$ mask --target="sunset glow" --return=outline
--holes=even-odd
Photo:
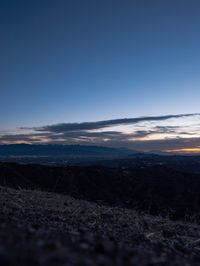
[[[164,150],[164,152],[174,153],[187,154],[200,154],[200,147],[192,147],[194,148],[190,147],[192,148],[185,148],[168,150]]]

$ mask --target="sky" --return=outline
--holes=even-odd
[[[0,144],[9,143],[66,143],[95,144],[117,146],[124,146],[142,150],[163,150],[167,151],[200,152],[200,119],[199,115],[200,89],[200,0],[100,0],[0,0]],[[92,125],[90,129],[84,128],[85,124]],[[75,129],[68,126],[77,125]],[[97,128],[93,125],[102,125]],[[55,131],[60,128],[59,132]]]

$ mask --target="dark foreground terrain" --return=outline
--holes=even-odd
[[[39,190],[69,195],[75,198],[103,204],[109,206],[114,206],[144,211],[154,215],[170,216],[173,219],[184,219],[187,217],[196,216],[200,221],[200,173],[192,173],[183,171],[181,167],[175,169],[171,167],[163,165],[141,165],[125,167],[89,166],[52,167],[37,165],[22,165],[11,163],[0,163],[0,185],[16,188]]]
[[[200,226],[195,223],[180,221],[170,221],[169,219],[145,214],[139,214],[135,211],[116,207],[101,206],[93,203],[82,200],[78,200],[68,196],[45,192],[18,189],[18,190],[2,187],[0,187],[0,265],[18,265],[22,266],[33,265],[70,265],[90,266],[97,265],[106,265],[110,266],[115,265],[141,265],[178,265],[182,266],[195,265],[200,265]]]
[[[178,265],[183,266],[200,265],[200,174],[198,170],[198,160],[195,167],[190,167],[195,171],[187,171],[180,164],[165,164],[161,162],[143,161],[136,161],[132,165],[127,160],[121,165],[112,166],[106,165],[53,167],[38,165],[27,165],[11,163],[0,163],[0,266],[35,266],[39,265],[91,266],[99,265],[103,266],[154,265]]]

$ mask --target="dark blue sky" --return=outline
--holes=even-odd
[[[20,126],[37,126],[67,122],[94,121],[128,117],[199,112],[200,91],[200,0],[194,0],[69,0],[0,0],[0,34],[1,38],[0,47],[0,128],[5,129]]]
[[[0,51],[0,70],[1,76],[0,83],[1,95],[0,99],[1,127],[24,125],[33,125],[75,121],[87,121],[144,115],[153,115],[171,113],[197,112],[200,98],[200,80],[199,76],[200,66],[200,0],[149,0],[143,1],[123,0],[66,0],[28,0],[0,0],[0,32],[1,36]]]

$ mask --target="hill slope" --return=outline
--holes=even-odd
[[[103,158],[110,157],[121,157],[133,154],[135,153],[134,151],[123,148],[115,148],[100,146],[78,145],[64,145],[54,144],[56,145],[50,144],[8,144],[6,145],[0,145],[0,156],[67,156],[71,157],[75,156],[79,157],[88,156],[88,157],[93,156],[98,156]]]
[[[22,266],[33,265],[67,265],[71,266],[80,265],[127,265],[168,265],[178,265],[182,266],[191,265],[199,265],[200,261],[200,226],[191,223],[173,222],[167,219],[145,215],[140,215],[136,212],[131,210],[101,206],[81,200],[76,200],[68,196],[64,196],[52,193],[24,190],[17,190],[0,187],[0,265],[18,265]]]
[[[200,215],[200,174],[187,173],[179,171],[163,166],[150,166],[123,168],[113,168],[96,166],[84,167],[50,167],[35,165],[23,165],[0,163],[0,185],[16,188],[33,189],[37,189],[70,195],[76,198],[96,202],[100,201],[105,204],[112,206],[118,206],[137,209],[141,211],[146,211],[158,215],[170,215],[175,219],[185,217],[187,215]]]

